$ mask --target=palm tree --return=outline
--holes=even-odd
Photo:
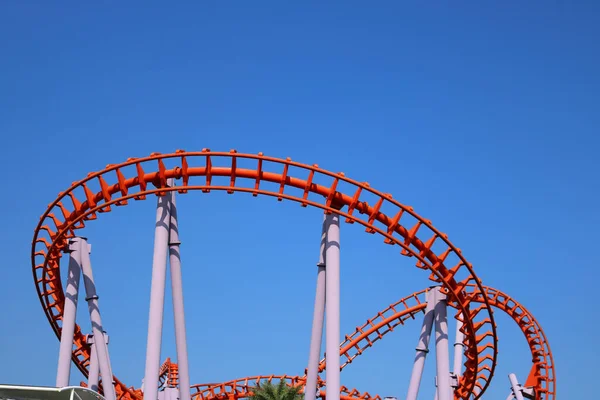
[[[302,390],[302,386],[291,386],[286,383],[284,379],[281,379],[277,386],[270,381],[267,381],[253,388],[253,395],[248,399],[253,400],[303,400],[303,395],[299,392]]]

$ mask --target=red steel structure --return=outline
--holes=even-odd
[[[159,381],[161,386],[165,385],[169,387],[174,388],[179,385],[179,375],[178,371],[179,369],[177,364],[171,362],[170,358],[167,358],[165,362],[161,366],[159,374]]]
[[[77,235],[78,231],[101,214],[155,194],[158,200],[148,351],[155,349],[156,337],[159,349],[163,314],[153,315],[153,310],[164,296],[164,283],[154,277],[166,272],[161,260],[168,252],[172,276],[181,279],[176,213],[174,193],[184,194],[196,190],[206,193],[217,190],[231,194],[238,192],[298,202],[303,207],[313,207],[325,211],[319,278],[326,273],[328,284],[322,295],[327,297],[327,354],[336,354],[339,343],[339,220],[364,226],[367,233],[380,235],[385,244],[399,246],[401,255],[414,258],[416,267],[430,272],[429,277],[439,288],[436,292],[436,334],[447,338],[446,304],[454,308],[465,359],[463,372],[455,377],[453,396],[458,399],[480,398],[490,384],[497,361],[497,335],[491,306],[501,307],[490,297],[461,251],[428,220],[420,216],[410,207],[370,187],[368,183],[354,181],[343,174],[330,172],[318,167],[266,156],[231,152],[214,152],[204,148],[201,152],[176,151],[170,154],[154,153],[147,157],[129,159],[124,163],[111,165],[74,183],[51,203],[36,227],[32,247],[32,271],[41,304],[56,335],[62,339],[58,382],[68,381],[68,370],[64,374],[65,349],[81,372],[106,395],[108,400],[154,398],[160,375],[165,377],[167,387],[188,379],[182,296],[176,316],[181,318],[178,336],[178,368],[168,361],[161,369],[156,358],[147,356],[146,378],[157,385],[148,384],[145,391],[128,387],[114,376],[112,385],[103,385],[97,377],[113,376],[108,353],[108,338],[102,326],[89,255],[90,249],[86,239]],[[330,398],[366,398],[355,390],[349,390],[339,385],[339,371],[363,350],[357,344],[370,337],[362,332],[357,343],[349,348],[343,344],[341,354],[346,363],[337,368],[340,358],[331,356],[327,379],[329,383],[325,395]],[[526,386],[537,385],[545,399],[554,396],[554,375],[549,348],[544,347],[546,363],[539,363],[534,374],[529,376]],[[85,335],[73,316],[81,271],[84,276],[85,289],[94,335]],[[448,360],[436,352],[438,373],[444,388],[450,388]],[[547,343],[538,325],[529,326],[532,317],[528,315],[517,322],[526,326],[533,342]],[[324,299],[319,300],[320,283],[318,279],[313,335],[323,325]],[[71,256],[66,288],[61,284],[60,259],[66,252]],[[423,311],[427,302],[420,301],[406,316]],[[309,371],[322,371],[326,365],[309,362]],[[289,377],[291,383],[300,384],[305,378]],[[438,389],[440,400],[448,399],[444,390]],[[194,397],[204,396],[196,385]],[[152,320],[161,322],[157,329],[152,328]],[[182,391],[182,400],[190,396]],[[515,392],[517,400],[523,396]],[[401,316],[393,321],[403,321]]]

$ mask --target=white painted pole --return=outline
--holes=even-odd
[[[448,332],[447,315],[447,300],[446,295],[441,293],[438,287],[435,293],[436,299],[435,312],[436,330],[435,328],[436,348],[436,360],[437,382],[437,391],[439,400],[452,400],[452,395],[451,384],[450,380],[449,359]]]
[[[419,390],[427,354],[430,350],[428,348],[434,320],[435,292],[437,288],[429,289],[426,295],[427,305],[425,311],[422,327],[416,350],[417,351],[414,362],[406,400],[417,400]]]
[[[92,390],[98,392],[99,390],[99,364],[96,346],[93,335],[88,335],[87,340],[88,344],[90,344],[91,349],[89,369],[88,380],[88,387]]]
[[[521,389],[516,376],[514,373],[512,373],[508,375],[510,383],[512,388],[513,394],[516,400],[524,400],[524,397],[520,389]]]
[[[170,191],[170,217],[169,240],[169,248],[170,266],[175,327],[177,357],[177,361],[179,369],[179,390],[180,400],[190,400],[190,384],[185,319],[182,277],[180,246],[178,227],[177,211],[174,193]]]
[[[78,246],[77,242],[69,242],[69,252],[70,252],[66,286],[64,308],[63,313],[57,375],[56,382],[57,387],[65,387],[69,386],[70,378],[70,372],[73,344],[78,298],[81,271],[80,264],[81,262],[80,253],[72,249],[73,245]]]
[[[81,266],[84,278],[84,283],[86,291],[86,297],[92,325],[92,329],[96,347],[100,370],[102,378],[104,396],[106,400],[115,400],[116,397],[110,360],[99,310],[98,298],[93,277],[90,255],[90,246],[85,238],[79,237],[79,242],[81,257]]]
[[[318,371],[319,360],[321,352],[325,307],[326,274],[325,269],[326,262],[325,259],[326,237],[326,217],[324,217],[320,247],[316,289],[313,319],[308,363],[307,378],[304,393],[305,400],[315,400],[316,396]]]
[[[464,349],[464,343],[463,345],[464,338],[464,334],[461,332],[462,324],[461,322],[457,320],[456,325],[456,331],[454,347],[453,372],[456,376],[458,380],[462,374],[462,364]]]
[[[169,193],[162,196],[158,196],[156,218],[154,246],[152,274],[147,343],[143,400],[158,400],[158,387],[163,321],[165,289],[169,232],[170,219],[169,202]]]
[[[340,334],[340,225],[339,215],[335,214],[327,214],[326,219],[327,232],[326,241],[326,325],[326,379],[327,383],[326,390],[326,396],[327,400],[340,400],[340,356],[339,352]]]

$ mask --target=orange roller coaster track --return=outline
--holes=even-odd
[[[229,193],[242,192],[298,202],[304,207],[311,206],[344,217],[347,223],[357,223],[363,225],[368,233],[380,235],[386,244],[400,246],[402,255],[415,258],[417,267],[431,272],[429,278],[442,286],[450,304],[457,309],[455,318],[461,321],[465,337],[465,369],[457,393],[460,398],[479,397],[489,384],[495,368],[497,353],[497,335],[491,307],[487,298],[476,308],[469,307],[475,298],[467,289],[471,285],[482,287],[470,264],[447,236],[407,206],[363,183],[349,179],[342,173],[332,173],[318,167],[266,156],[231,152],[214,152],[204,148],[201,152],[187,152],[182,150],[169,154],[154,153],[145,158],[131,158],[122,164],[111,165],[76,182],[51,203],[36,227],[31,252],[33,277],[42,306],[55,333],[60,337],[65,300],[59,269],[60,258],[68,249],[68,241],[88,222],[97,218],[98,214],[111,211],[113,207],[124,206],[131,200],[142,200],[151,194],[161,196],[170,191],[185,193],[194,189],[206,193],[217,190]],[[73,360],[83,374],[87,377],[91,350],[80,327],[75,327]],[[127,387],[115,377],[117,398],[140,399],[140,392]],[[167,185],[167,179],[174,179],[180,184],[171,188]],[[481,388],[480,394],[474,394],[474,387]]]
[[[485,286],[483,293],[476,287],[469,284],[469,288],[476,302],[483,303],[485,298],[494,307],[504,312],[515,321],[525,336],[531,352],[532,364],[525,386],[535,388],[535,400],[556,400],[556,378],[550,345],[539,323],[526,308],[501,291]],[[426,306],[425,296],[428,288],[403,298],[378,313],[359,327],[351,334],[346,336],[340,347],[340,355],[345,361],[340,368],[345,368],[357,357],[396,328],[424,313]],[[248,397],[256,386],[262,381],[285,379],[291,385],[303,385],[306,381],[306,376],[265,376],[243,378],[217,384],[203,384],[193,386],[194,398],[204,400],[228,400]],[[373,396],[366,392],[362,393],[355,389],[344,388],[342,398],[382,400],[377,394]],[[320,395],[325,398],[325,381],[319,379]],[[326,366],[324,358],[319,365],[319,371],[325,370]]]
[[[165,385],[173,388],[178,386],[179,377],[178,368],[178,364],[170,362],[172,361],[168,357],[162,365],[159,371],[159,382],[161,386]]]

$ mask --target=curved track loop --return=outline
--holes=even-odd
[[[475,303],[483,303],[487,301],[490,305],[503,311],[515,321],[525,336],[531,352],[533,364],[527,379],[524,385],[534,387],[536,391],[536,400],[554,400],[556,396],[556,379],[553,359],[549,343],[540,324],[528,310],[505,293],[485,285],[482,293],[477,286],[468,285],[467,289]],[[414,319],[416,315],[424,312],[426,305],[426,293],[428,289],[414,293],[389,306],[359,327],[351,334],[346,336],[340,347],[340,354],[344,359],[340,366],[343,368],[384,336],[392,331],[399,325],[403,325],[408,319]],[[319,366],[320,372],[326,369],[325,359],[321,359]],[[479,375],[484,371],[478,371]]]
[[[497,353],[496,329],[491,308],[487,302],[475,309],[470,308],[471,298],[466,290],[467,284],[482,287],[470,264],[444,234],[434,228],[430,221],[419,216],[413,209],[394,200],[391,195],[374,190],[369,185],[346,178],[343,173],[333,173],[320,168],[262,155],[240,154],[233,150],[229,152],[212,152],[205,148],[202,152],[186,152],[181,150],[171,154],[154,153],[150,156],[108,166],[103,170],[90,174],[59,195],[42,216],[34,234],[32,249],[33,275],[40,300],[48,319],[56,334],[60,337],[64,299],[59,267],[60,259],[68,242],[85,223],[97,218],[98,213],[111,211],[114,206],[124,206],[131,200],[144,200],[148,194],[163,195],[171,189],[185,194],[190,190],[199,190],[205,193],[215,190],[250,193],[254,196],[263,195],[299,202],[303,207],[312,206],[344,217],[347,223],[358,223],[365,226],[367,232],[380,234],[385,243],[400,246],[402,255],[415,258],[417,268],[431,270],[430,279],[442,285],[451,302],[458,310],[455,318],[464,319],[465,347],[465,370],[463,383],[459,389],[460,398],[471,398],[475,385],[486,389],[493,374]],[[86,377],[90,350],[79,327],[77,327],[74,342],[73,360]],[[116,380],[116,390],[119,397],[139,399],[139,394]],[[172,188],[166,187],[169,177],[181,181],[181,185]],[[481,348],[486,355],[480,358]],[[167,168],[166,163],[176,164]]]
[[[530,348],[533,364],[524,386],[533,386],[536,391],[536,400],[554,400],[556,397],[556,377],[553,358],[549,343],[541,326],[531,313],[523,306],[504,293],[496,289],[486,287],[483,294],[474,287],[470,287],[474,294],[473,300],[482,303],[484,296],[491,305],[505,312],[516,322],[526,338]]]
[[[536,400],[556,400],[556,379],[553,360],[549,343],[539,323],[529,311],[510,297],[499,290],[484,286],[483,293],[475,286],[469,284],[468,289],[471,294],[474,302],[484,303],[486,298],[492,306],[501,310],[510,316],[518,325],[526,338],[531,352],[533,365],[525,385],[535,387]],[[346,335],[345,341],[340,344],[340,354],[345,360],[341,365],[341,369],[347,366],[358,356],[397,327],[423,313],[426,307],[426,293],[428,289],[413,293],[391,305],[360,326],[351,335]],[[193,385],[193,397],[204,400],[237,399],[249,396],[252,391],[252,387],[262,380],[280,379],[278,376],[257,376],[216,384]],[[381,400],[378,395],[372,396],[368,393],[361,393],[355,389],[351,390],[343,387],[343,394],[350,398]],[[301,384],[305,382],[306,376],[300,377],[284,376],[290,385]],[[319,379],[318,384],[322,396],[325,397],[325,381]],[[319,372],[326,369],[325,359],[321,359],[319,366]]]

